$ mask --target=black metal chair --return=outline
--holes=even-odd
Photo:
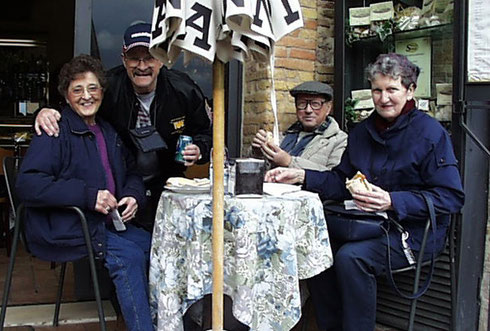
[[[15,193],[15,182],[18,170],[22,161],[21,157],[4,157],[3,167],[12,209],[15,213],[15,223],[13,239],[10,259],[4,286],[0,320],[0,330],[3,329],[6,313],[13,271],[19,240],[22,237],[25,249],[30,253],[25,237],[23,229],[24,223],[23,217],[25,208],[23,204],[19,204],[18,198]],[[92,281],[93,281],[95,295],[99,317],[100,329],[104,331],[106,330],[104,314],[97,275],[96,265],[86,218],[82,210],[74,206],[58,207],[76,213],[79,217],[81,223],[87,249]],[[66,267],[66,262],[62,262],[61,266],[59,282],[53,322],[53,326],[58,326],[59,315]]]
[[[11,236],[10,226],[9,209],[9,201],[3,168],[0,168],[0,222],[1,226],[0,231],[0,242],[3,239],[6,248],[7,256],[10,256]],[[0,148],[0,158],[3,163],[3,158],[14,155],[14,151],[10,149]]]
[[[412,294],[416,294],[419,290],[421,273],[423,268],[431,265],[431,260],[422,261],[423,253],[424,252],[431,223],[429,218],[426,224],[420,252],[416,264],[414,265],[392,270],[392,275],[400,274],[408,272],[412,272],[414,276],[412,290]],[[451,221],[449,232],[446,239],[446,246],[449,245],[449,256],[450,272],[452,273],[454,269],[454,222]],[[410,299],[410,306],[407,330],[410,331],[414,330],[415,321],[418,298]],[[441,257],[440,253],[435,259],[434,264],[436,264]],[[451,293],[451,297],[453,297],[453,293]]]
[[[412,285],[411,293],[409,294],[415,295],[419,290],[421,273],[423,268],[431,265],[431,260],[423,261],[423,257],[430,229],[431,229],[431,218],[429,217],[426,222],[420,251],[417,259],[417,263],[413,265],[397,269],[392,270],[392,275],[410,272],[414,272],[414,279]],[[454,222],[451,222],[450,231],[446,239],[449,243],[450,264],[451,270],[454,270],[453,264],[454,262]],[[418,298],[410,299],[410,307],[407,331],[413,331]],[[303,308],[303,321],[301,329],[305,331],[308,330],[308,320],[310,319],[309,312],[311,308],[311,300],[308,301]],[[434,257],[434,264],[436,264],[440,257],[440,255]]]

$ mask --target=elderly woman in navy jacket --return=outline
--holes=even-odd
[[[394,53],[381,55],[367,69],[367,75],[370,82],[375,111],[370,117],[356,126],[349,134],[347,147],[338,166],[327,172],[284,168],[276,168],[266,173],[266,180],[289,183],[302,183],[305,189],[319,193],[322,200],[342,200],[353,199],[358,208],[365,211],[386,211],[401,223],[410,234],[409,244],[414,251],[419,250],[428,210],[420,192],[425,192],[432,198],[437,216],[437,231],[435,235],[435,248],[430,235],[425,253],[428,259],[433,251],[439,252],[443,249],[449,222],[449,214],[458,212],[463,205],[464,195],[455,156],[449,135],[436,120],[416,108],[414,96],[419,69],[404,56]],[[376,276],[384,274],[385,270],[387,241],[385,235],[375,239],[331,245],[335,253],[333,267],[310,280],[309,285],[316,311],[318,324],[321,330],[374,330],[376,311]],[[400,235],[395,229],[390,229],[390,240],[392,267],[399,268],[409,264],[403,252]],[[352,177],[357,171],[361,171],[373,185],[373,192],[356,191],[351,195],[345,186],[345,180]]]
[[[135,164],[116,132],[108,123],[96,116],[102,100],[106,81],[101,62],[87,55],[79,55],[64,65],[60,72],[58,90],[66,99],[67,105],[60,123],[60,133],[58,139],[44,134],[34,137],[22,164],[16,185],[19,197],[26,204],[26,234],[32,253],[42,259],[61,262],[81,258],[87,255],[80,223],[75,215],[55,209],[28,207],[77,206],[85,211],[96,257],[103,259],[114,283],[126,325],[129,330],[153,330],[148,299],[147,268],[151,238],[148,232],[127,223],[145,203],[143,182],[135,170]],[[125,231],[116,231],[109,212],[119,209],[126,226]]]

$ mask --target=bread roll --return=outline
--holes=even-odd
[[[273,143],[274,141],[273,135],[272,132],[268,131],[267,130],[266,137],[266,143]]]
[[[362,173],[358,171],[354,176],[352,179],[346,179],[346,187],[352,195],[354,191],[363,192],[361,191],[366,191],[371,192],[372,190],[371,184],[367,181],[366,177]]]

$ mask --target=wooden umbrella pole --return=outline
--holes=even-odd
[[[224,227],[224,147],[225,138],[224,133],[224,123],[225,119],[224,108],[224,63],[216,59],[213,64],[213,163],[213,219],[212,238],[213,260],[213,281],[212,304],[212,331],[223,331],[223,263],[224,251],[223,247],[224,243],[223,231]]]

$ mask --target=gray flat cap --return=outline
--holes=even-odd
[[[333,96],[333,89],[328,84],[315,81],[308,81],[298,85],[290,90],[290,94],[294,97],[299,94],[318,94],[326,96],[328,100],[331,100]]]

